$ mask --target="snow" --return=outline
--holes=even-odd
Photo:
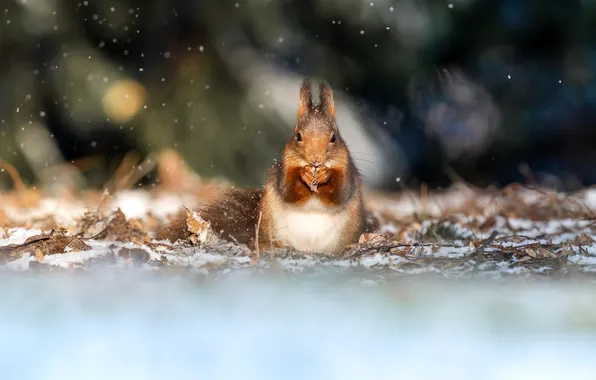
[[[110,205],[109,210],[121,209],[125,216],[130,219],[144,218],[152,215],[164,221],[168,216],[178,213],[184,207],[196,207],[196,199],[189,196],[178,196],[166,193],[154,195],[142,190],[128,190],[116,193]],[[58,225],[71,225],[88,211],[97,211],[96,205],[90,206],[80,199],[75,200],[66,198],[44,197],[36,207],[18,207],[8,202],[2,205],[2,209],[10,220],[16,223],[23,224],[46,219],[51,216]]]
[[[559,268],[547,260],[539,264],[544,255],[552,255],[552,250],[542,251],[533,249],[526,254],[534,257],[523,257],[525,247],[542,245],[565,244],[570,255],[562,261],[578,267],[580,271],[591,273],[595,265],[596,245],[591,243],[588,236],[593,236],[593,221],[589,219],[557,218],[545,221],[514,217],[509,219],[500,213],[490,214],[488,205],[496,203],[495,197],[482,193],[476,194],[478,204],[486,205],[484,213],[469,215],[460,210],[474,193],[470,189],[454,187],[441,193],[427,197],[426,201],[406,194],[396,198],[371,197],[368,206],[388,220],[380,227],[389,237],[388,241],[372,236],[372,246],[364,253],[341,257],[311,254],[283,254],[272,261],[268,255],[262,256],[258,263],[259,270],[280,269],[288,273],[305,274],[323,274],[327,271],[339,273],[350,273],[357,269],[362,281],[383,281],[393,274],[413,276],[423,273],[435,273],[445,277],[462,278],[495,278],[512,276],[547,275]],[[207,224],[194,213],[197,225],[193,227],[200,236],[195,240],[197,247],[153,241],[124,243],[115,241],[84,240],[92,249],[82,252],[58,252],[44,255],[43,265],[70,269],[85,266],[93,258],[93,264],[121,267],[139,267],[139,257],[119,258],[122,248],[147,252],[148,262],[141,255],[141,269],[152,272],[164,265],[186,268],[205,275],[228,276],[254,266],[255,260],[248,255],[246,247],[230,245],[213,247]],[[120,209],[127,219],[143,219],[153,216],[163,220],[197,201],[187,197],[161,192],[152,193],[138,189],[119,192],[113,196],[107,208],[112,211]],[[52,216],[64,222],[66,227],[72,227],[92,207],[81,200],[43,198],[37,207],[14,209],[9,204],[4,208],[10,219],[18,214],[21,221]],[[51,232],[39,228],[38,224],[30,222],[29,227],[0,229],[0,247],[15,244],[22,244],[30,237]],[[24,256],[11,262],[0,264],[5,269],[19,271],[26,270],[38,257]],[[498,239],[483,249],[483,258],[473,257],[480,240],[487,239],[494,230]],[[544,200],[537,191],[524,190],[517,193],[518,197],[538,204]],[[406,229],[400,222],[412,217],[413,212],[423,215],[437,213],[437,218],[406,224]],[[596,198],[593,189],[575,196],[578,200]],[[501,250],[519,250],[516,256],[500,255]],[[490,220],[493,224],[483,231],[477,227]],[[445,210],[451,210],[449,221],[445,217]],[[419,244],[409,245],[421,242],[422,236],[430,240]],[[557,255],[561,254],[560,248],[554,248]],[[555,198],[565,198],[559,194]],[[537,259],[534,265],[530,260]]]
[[[377,254],[373,255],[375,256],[363,258],[359,262],[360,264],[366,267],[372,267],[378,265],[385,265],[389,264],[389,258],[384,256],[385,255]]]
[[[29,263],[35,259],[28,253],[25,253],[23,256],[6,264],[5,264],[4,268],[9,270],[16,271],[25,271],[29,269]]]
[[[10,220],[19,223],[24,223],[30,221],[41,220],[51,216],[55,219],[58,224],[65,225],[82,216],[86,210],[84,203],[78,200],[77,201],[54,198],[43,198],[37,207],[26,207],[28,208],[18,207],[18,208],[11,204],[2,204],[3,210]]]
[[[119,191],[114,197],[112,205],[112,210],[119,208],[128,219],[140,219],[152,215],[160,219],[164,220],[169,216],[177,213],[185,207],[191,207],[195,205],[196,201],[189,197],[182,197],[171,194],[163,194],[153,197],[149,193],[139,190]]]
[[[475,250],[468,246],[444,246],[432,245],[403,247],[400,254],[386,253],[374,253],[350,259],[327,257],[323,259],[310,255],[275,259],[278,265],[287,272],[300,273],[306,269],[331,268],[342,271],[360,267],[373,272],[385,268],[401,274],[412,275],[432,272],[454,277],[460,277],[472,273],[474,268],[485,271],[493,276],[499,273],[506,275],[526,273],[526,269],[515,266],[517,260],[491,262],[486,265],[478,266],[474,260],[469,259],[444,270],[435,267],[432,260],[437,259],[452,260],[465,259]],[[109,241],[86,240],[91,250],[80,252],[68,252],[45,255],[43,263],[47,265],[68,268],[84,265],[88,260],[102,257],[110,253],[117,255],[122,248],[139,249],[148,253],[151,262],[157,263],[165,258],[170,265],[187,266],[208,274],[213,271],[222,272],[217,268],[227,269],[226,274],[250,265],[250,257],[216,253],[207,248],[193,248],[176,245],[150,246],[146,244],[124,243]],[[568,263],[586,267],[586,271],[591,271],[596,264],[596,248],[596,244],[582,246],[582,251],[571,246],[572,255],[568,257]],[[0,243],[0,247],[12,244],[21,244],[29,237],[39,235],[42,231],[38,229],[12,228],[4,231]],[[27,269],[31,261],[37,260],[28,255],[4,265],[5,269],[21,271]],[[540,242],[546,243],[542,240],[528,239],[517,242],[503,242],[498,245],[504,248]],[[568,232],[550,240],[576,240],[579,234]],[[123,261],[119,260],[118,265],[130,266],[134,264],[133,260]],[[536,267],[535,273],[548,272],[548,263],[545,267]],[[267,268],[271,267],[273,263],[261,262],[260,267]],[[416,261],[425,257],[432,261],[420,262]],[[526,227],[532,229],[539,228],[529,223]],[[154,266],[148,265],[145,269],[154,270]],[[528,231],[522,231],[522,235],[530,235]],[[492,250],[487,248],[487,255]]]
[[[205,252],[200,254],[196,254],[191,257],[189,264],[194,267],[198,267],[199,268],[204,266],[207,264],[222,264],[226,261],[226,257],[222,255],[213,254]]]
[[[0,230],[0,246],[6,246],[16,244],[23,244],[28,238],[42,234],[42,230],[38,229],[14,228],[10,228],[6,230]]]
[[[65,268],[69,268],[73,266],[73,264],[81,264],[85,262],[90,259],[100,257],[110,253],[110,250],[106,248],[97,248],[89,250],[80,252],[67,252],[62,254],[46,255],[44,258],[44,263],[51,265],[60,267]]]
[[[590,189],[586,191],[585,191],[582,198],[585,205],[587,207],[592,210],[596,210],[596,189]]]
[[[136,191],[125,191],[116,193],[113,206],[114,209],[119,208],[127,218],[138,219],[146,216],[148,212],[148,208],[151,203],[151,199],[150,194]]]
[[[591,266],[596,266],[596,256],[595,256],[573,255],[568,257],[569,262],[580,265]]]

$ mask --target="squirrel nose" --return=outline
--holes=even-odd
[[[315,161],[312,165],[313,166],[316,168],[317,168],[322,165],[321,164],[319,161]]]

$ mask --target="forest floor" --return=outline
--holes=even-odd
[[[568,194],[516,185],[501,189],[477,189],[465,184],[458,184],[441,191],[402,191],[397,194],[383,194],[366,191],[366,204],[378,221],[377,233],[361,235],[360,241],[338,255],[308,254],[286,249],[257,253],[242,245],[222,242],[196,214],[187,211],[188,239],[173,243],[155,238],[155,231],[181,213],[198,205],[206,199],[219,193],[226,184],[201,182],[190,191],[173,191],[161,186],[145,189],[104,192],[67,192],[51,195],[29,188],[14,192],[0,194],[0,266],[3,270],[43,272],[83,270],[103,265],[119,268],[133,267],[151,271],[205,275],[217,278],[234,272],[286,274],[292,276],[316,276],[324,273],[349,274],[348,278],[360,282],[381,283],[406,276],[449,278],[492,279],[509,278],[532,279],[551,278],[592,279],[596,271],[596,217],[596,188]]]

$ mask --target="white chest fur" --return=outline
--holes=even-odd
[[[273,230],[276,239],[294,247],[298,250],[308,252],[334,252],[340,249],[341,244],[344,232],[349,221],[349,217],[348,210],[344,208],[336,209],[329,209],[317,199],[314,198],[305,204],[300,206],[290,206],[284,207],[276,213],[276,217],[273,221]]]

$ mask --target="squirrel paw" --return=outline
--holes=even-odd
[[[300,176],[302,181],[309,187],[311,191],[316,191],[317,181],[316,183],[315,169],[314,167],[306,166],[307,167],[302,167],[300,170]]]
[[[317,185],[321,185],[326,184],[329,180],[331,176],[331,172],[327,167],[323,166],[321,168],[320,166],[316,172],[315,182],[316,180]]]
[[[301,177],[305,184],[309,186],[310,190],[316,193],[318,192],[318,186],[324,184],[329,180],[330,176],[330,171],[325,167],[316,167],[308,166],[302,168],[300,173]]]

